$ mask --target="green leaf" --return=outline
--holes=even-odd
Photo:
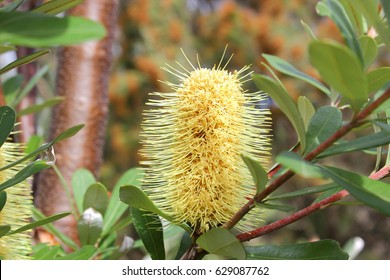
[[[331,106],[324,106],[319,108],[311,119],[306,134],[307,144],[305,152],[306,154],[310,152],[335,133],[340,127],[342,123],[342,114],[340,110],[335,107]]]
[[[263,54],[263,57],[267,60],[270,65],[282,73],[296,78],[304,81],[312,85],[328,95],[330,95],[331,94],[328,88],[320,82],[311,76],[304,73],[295,68],[294,66],[282,59],[276,56],[265,54]]]
[[[259,193],[264,190],[265,186],[268,181],[268,174],[267,172],[258,161],[255,160],[250,157],[245,155],[241,155],[242,158],[244,162],[247,166],[253,178],[256,188],[256,193]]]
[[[315,165],[312,163],[304,160],[298,155],[292,152],[287,152],[285,151],[281,153],[276,157],[276,161],[278,162],[282,165],[303,176],[309,178],[322,178],[324,177],[321,170],[319,166]]]
[[[254,74],[253,78],[255,85],[261,90],[265,91],[277,104],[290,121],[298,135],[299,140],[302,148],[305,148],[306,142],[305,132],[305,128],[303,122],[296,105],[283,86],[267,76]]]
[[[22,75],[18,74],[16,74],[16,75],[12,77],[7,79],[3,84],[3,91],[6,104],[10,104],[15,97],[18,92],[22,86],[23,82],[24,82],[24,78]]]
[[[186,252],[188,248],[192,245],[192,241],[193,241],[190,235],[190,233],[186,232],[185,231],[181,239],[180,243],[179,248],[176,255],[175,260],[179,260]]]
[[[309,99],[304,96],[299,96],[298,101],[298,109],[304,123],[304,125],[307,132],[308,126],[312,117],[315,113],[315,109],[313,105]]]
[[[1,212],[5,205],[7,200],[7,193],[5,191],[1,191],[0,194],[0,212]]]
[[[93,247],[95,246],[88,245],[87,246],[83,246],[83,247],[79,249],[74,252],[64,256],[56,258],[56,260],[87,260],[92,259],[97,252],[97,248]]]
[[[366,30],[365,27],[366,27],[364,23],[363,22],[363,18],[361,14],[356,9],[353,4],[353,1],[347,0],[339,0],[339,1],[343,6],[354,29],[356,34],[359,36],[364,34]]]
[[[25,167],[15,175],[15,176],[1,184],[0,185],[0,191],[2,191],[6,189],[23,181],[29,177],[39,172],[44,169],[51,167],[52,166],[46,163],[46,162],[41,160],[37,160],[37,161],[32,162]]]
[[[312,40],[317,40],[317,39],[309,25],[307,24],[302,20],[300,21],[306,32]]]
[[[99,183],[95,183],[91,185],[90,185],[86,191],[84,197],[83,205],[83,209],[85,210],[89,208],[92,208],[104,215],[105,212],[107,207],[109,198],[108,199],[108,194],[106,188],[103,184]]]
[[[367,74],[368,86],[368,92],[375,92],[381,89],[386,85],[390,85],[390,67],[383,67],[375,69]]]
[[[32,135],[29,140],[24,150],[24,154],[28,154],[39,148],[42,144],[43,143],[43,139],[42,136],[36,135]]]
[[[390,28],[390,2],[387,0],[381,0],[381,2],[383,9],[384,12],[387,20],[388,27]]]
[[[11,229],[12,228],[8,225],[0,225],[0,238],[6,235]]]
[[[363,150],[373,148],[384,145],[390,143],[390,131],[383,130],[383,131],[374,134],[370,134],[353,140],[349,140],[339,144],[335,144],[326,150],[317,157],[322,158],[338,154],[350,152]]]
[[[390,35],[389,26],[386,26],[384,22],[382,20],[379,15],[377,7],[377,1],[358,0],[354,0],[353,3],[354,7],[365,17],[369,25],[373,26],[378,33],[382,40],[389,49],[390,47]]]
[[[389,184],[379,181],[373,180],[367,177],[354,173],[333,167],[322,167],[323,174],[330,178],[336,183],[345,189],[353,196],[360,201],[373,208],[385,215],[390,216],[390,188]]]
[[[44,14],[29,12],[9,12],[5,13],[0,13],[0,43],[10,43],[16,45],[21,45],[31,47],[56,46],[59,45],[72,45],[91,40],[102,39],[105,35],[105,30],[103,26],[94,21],[79,17],[68,16],[66,17],[58,17]]]
[[[133,224],[145,247],[145,248],[150,255],[153,260],[165,260],[165,252],[163,234],[162,225],[160,220],[158,216],[154,213],[147,211],[142,210],[135,208],[131,208],[131,215],[133,222]]]
[[[247,259],[262,260],[347,260],[349,256],[347,253],[342,250],[340,246],[336,241],[332,240],[321,240],[319,241],[294,244],[272,245],[268,245],[245,247],[247,254]]]
[[[121,217],[128,207],[128,205],[121,201],[119,196],[120,188],[124,185],[131,185],[139,187],[143,175],[139,168],[132,168],[127,171],[122,175],[113,188],[106,212],[104,216],[104,220],[103,235],[107,234],[111,230],[114,225]]]
[[[15,112],[11,107],[7,106],[3,106],[1,107],[0,108],[0,147],[3,145],[9,136],[14,127],[15,121],[16,119]]]
[[[49,65],[45,65],[40,69],[30,78],[25,86],[20,90],[19,90],[10,104],[10,106],[14,107],[15,108],[21,101],[36,85],[41,78],[47,73],[49,69]]]
[[[43,145],[38,149],[22,158],[13,162],[13,163],[0,167],[0,171],[7,169],[21,163],[22,162],[26,160],[36,156],[41,153],[51,149],[52,146],[61,141],[73,136],[74,135],[81,130],[84,126],[85,125],[77,125],[68,129],[61,133],[53,140]]]
[[[121,186],[119,196],[121,201],[129,205],[130,207],[145,210],[156,214],[164,218],[169,221],[173,221],[173,217],[165,213],[159,209],[157,207],[152,201],[145,193],[143,190],[136,186],[131,185]]]
[[[316,203],[335,194],[344,189],[342,188],[336,184],[336,187],[325,191],[318,196],[313,202],[312,204]]]
[[[276,210],[284,212],[291,212],[295,210],[296,208],[295,206],[286,204],[276,204],[263,202],[261,203],[256,203],[256,207],[259,207],[267,209]]]
[[[72,177],[72,184],[73,194],[76,204],[77,208],[81,214],[84,211],[83,204],[85,193],[90,185],[96,183],[96,179],[95,179],[93,174],[88,170],[83,168],[80,168],[75,171]]]
[[[55,15],[67,10],[83,2],[85,0],[52,0],[41,5],[34,9],[33,12],[43,13],[48,14]]]
[[[30,114],[34,114],[40,112],[44,109],[57,105],[63,101],[65,99],[62,97],[53,97],[55,98],[50,98],[39,104],[33,105],[21,110],[17,113],[17,116],[22,116]]]
[[[42,50],[34,53],[21,58],[14,61],[4,67],[0,69],[0,75],[1,75],[9,71],[22,65],[30,63],[34,61],[39,58],[39,57],[48,53],[49,53],[49,50]],[[0,14],[0,41],[1,43],[2,27],[1,22],[2,24],[2,18],[3,14],[1,12]]]
[[[3,12],[10,12],[15,10],[20,6],[23,4],[24,0],[14,0],[14,1],[8,4],[3,7],[0,8],[0,11]]]
[[[101,213],[92,208],[89,208],[84,211],[77,224],[79,235],[80,241],[83,246],[88,245],[94,245],[101,235],[103,226],[103,218]]]
[[[75,250],[79,247],[78,246],[75,242],[60,231],[52,224],[49,223],[42,226],[48,231],[48,232],[55,236],[62,242],[67,246]],[[38,210],[39,209],[34,208],[32,210],[34,219],[37,220],[42,220],[48,218],[43,214]]]
[[[322,78],[342,95],[350,101],[353,109],[357,111],[367,102],[368,94],[368,89],[366,77],[364,73],[362,65],[355,54],[345,46],[331,42],[324,42],[314,41],[309,46],[309,54],[311,63],[319,72]]]
[[[34,253],[33,252],[33,256],[32,256],[34,260],[51,260],[55,259],[58,254],[62,251],[60,246],[50,246],[45,243],[40,243],[41,247]]]
[[[211,230],[201,235],[196,241],[199,246],[211,254],[221,255],[227,257],[235,259],[242,260],[246,258],[246,253],[244,248],[240,242],[229,230],[221,228],[212,228]]]
[[[320,186],[313,186],[307,187],[294,191],[279,195],[270,196],[267,200],[268,201],[280,199],[284,199],[288,198],[299,197],[306,195],[324,192],[333,189],[339,188],[337,184],[331,183]]]
[[[377,55],[378,50],[377,49],[377,44],[374,39],[369,36],[365,35],[359,38],[359,40],[360,46],[362,51],[364,64],[366,68],[371,65],[374,61]]]
[[[16,49],[14,46],[0,45],[0,54],[1,54],[11,51],[15,51]]]
[[[67,216],[72,213],[70,212],[65,212],[57,214],[56,214],[40,220],[30,223],[15,230],[7,234],[10,235],[18,233],[34,228],[48,224],[58,220]]]
[[[343,37],[350,48],[356,55],[359,59],[363,65],[363,56],[361,48],[359,43],[354,32],[353,27],[343,6],[338,0],[327,0],[327,4],[330,12],[328,16],[333,20],[340,30]]]

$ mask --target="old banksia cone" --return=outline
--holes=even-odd
[[[32,216],[32,196],[29,184],[25,180],[5,190],[7,197],[6,203],[0,214],[0,225],[2,226],[9,225],[13,231],[27,224]],[[23,232],[4,236],[0,238],[0,257],[4,259],[18,259],[29,259],[28,254],[31,253],[31,239],[29,230]],[[0,167],[4,167],[24,156],[21,151],[23,147],[19,144],[7,142],[0,147]],[[16,165],[16,166],[0,171],[0,184],[12,178],[16,173],[22,169],[22,165]]]
[[[198,233],[202,233],[229,220],[233,215],[255,192],[253,180],[241,157],[242,154],[251,156],[263,163],[267,162],[269,154],[269,137],[268,130],[270,123],[268,109],[260,109],[264,95],[258,92],[251,93],[243,90],[243,83],[251,74],[246,66],[239,71],[229,72],[219,65],[211,69],[201,68],[200,63],[195,68],[187,58],[191,68],[188,70],[178,63],[181,70],[168,66],[165,70],[174,75],[180,80],[177,84],[166,82],[173,90],[168,93],[152,93],[153,98],[146,104],[152,107],[144,112],[142,150],[145,177],[143,187],[160,209],[173,216],[177,223],[187,223]]]

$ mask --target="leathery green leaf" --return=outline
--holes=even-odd
[[[153,260],[165,260],[165,251],[162,226],[159,216],[154,213],[135,208],[131,208],[131,215],[133,224],[145,247],[148,252]]]
[[[1,107],[0,108],[0,147],[2,146],[9,136],[14,127],[15,122],[16,118],[15,112],[11,107],[7,106],[3,106]]]
[[[246,259],[246,253],[244,248],[240,242],[229,230],[221,228],[212,228],[211,230],[201,235],[196,241],[198,245],[209,253],[223,256],[239,260]]]
[[[242,158],[244,162],[247,166],[253,178],[256,187],[257,193],[262,192],[260,191],[264,190],[266,184],[268,180],[268,174],[267,172],[262,166],[259,162],[246,155],[242,155]]]
[[[368,177],[333,167],[322,167],[321,169],[323,174],[331,179],[336,183],[345,189],[353,196],[360,201],[373,208],[377,210],[387,216],[390,216],[390,189],[389,184],[379,181],[368,178]]]
[[[97,211],[104,215],[105,212],[108,204],[108,199],[109,201],[107,190],[105,186],[103,184],[99,183],[95,183],[91,185],[90,185],[86,191],[84,195],[83,206],[84,211],[89,208],[92,208]]]
[[[300,113],[305,126],[306,131],[308,128],[308,126],[312,117],[315,113],[315,109],[313,105],[309,99],[304,96],[299,96],[298,101],[298,109]]]
[[[347,253],[341,249],[340,245],[336,241],[332,240],[322,240],[314,242],[309,242],[294,244],[273,245],[251,246],[245,247],[247,254],[247,259],[266,260],[347,260],[349,257]]]
[[[364,72],[362,65],[355,54],[345,46],[331,42],[326,42],[314,41],[309,46],[309,54],[311,63],[319,72],[323,79],[351,103],[353,110],[357,111],[367,102],[368,92],[367,78]]]
[[[307,131],[306,135],[307,143],[305,152],[308,153],[310,152],[332,135],[339,129],[342,123],[342,114],[340,110],[335,107],[331,106],[323,106],[318,109],[313,116],[310,121]]]

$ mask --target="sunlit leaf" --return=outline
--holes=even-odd
[[[201,235],[196,241],[198,245],[209,253],[213,254],[220,255],[234,259],[242,260],[246,258],[246,253],[244,248],[240,242],[229,230],[221,228],[212,228],[211,230]]]
[[[91,20],[79,17],[74,17],[70,16],[64,17],[58,17],[39,13],[25,12],[0,12],[0,43],[10,43],[16,45],[21,45],[31,47],[39,47],[77,44],[89,40],[94,40],[102,38],[105,34],[105,30],[103,26]]]
[[[332,240],[319,240],[321,241],[292,244],[274,245],[251,246],[245,247],[247,254],[247,259],[262,260],[347,260],[349,256],[346,252],[342,250],[340,246],[336,241]]]
[[[9,136],[14,127],[15,122],[16,118],[15,112],[11,107],[7,106],[3,106],[1,107],[0,108],[0,147],[2,146]]]
[[[34,260],[52,260],[58,256],[61,251],[62,253],[61,247],[59,246],[51,246],[46,243],[41,243],[39,244],[41,248],[34,252],[32,256]]]
[[[133,222],[133,224],[145,247],[145,248],[150,255],[153,260],[165,260],[165,252],[163,234],[162,225],[160,220],[158,216],[154,213],[147,211],[142,210],[135,208],[131,208],[131,215]]]
[[[362,65],[355,54],[351,50],[344,46],[333,42],[326,42],[314,41],[309,46],[309,54],[311,63],[319,72],[322,78],[342,95],[350,101],[352,108],[356,111],[360,109],[367,101],[368,95],[368,88],[366,75],[364,73]]]
[[[159,209],[157,207],[152,201],[145,193],[143,190],[136,186],[128,185],[127,186],[123,186],[120,188],[120,192],[119,196],[122,202],[123,202],[129,205],[130,207],[145,210],[156,214],[168,220],[169,221],[173,221],[173,218]]]
[[[324,176],[321,171],[320,167],[310,162],[303,160],[300,156],[295,153],[291,152],[286,152],[286,151],[281,153],[276,157],[276,161],[280,163],[280,164],[305,177],[312,178],[323,178]]]

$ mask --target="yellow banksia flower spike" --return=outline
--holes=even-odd
[[[32,196],[29,184],[25,180],[5,190],[7,194],[7,200],[5,205],[0,214],[0,225],[10,225],[12,231],[27,224],[32,216]],[[0,256],[2,259],[15,260],[29,259],[29,255],[31,252],[31,240],[30,231],[26,231],[7,236],[7,235],[0,238]],[[0,147],[0,167],[5,166],[23,157],[22,151],[23,147],[21,144],[6,142]],[[0,184],[10,179],[23,168],[18,164],[16,166],[0,171]]]
[[[141,154],[145,160],[141,162],[144,166],[145,176],[143,184],[144,189],[159,208],[174,217],[176,223],[187,223],[199,234],[228,221],[247,200],[255,194],[255,190],[253,180],[240,155],[249,155],[264,164],[268,162],[270,151],[270,126],[269,109],[263,108],[264,94],[257,92],[248,92],[243,89],[243,83],[248,80],[252,73],[247,66],[238,71],[230,72],[219,64],[211,69],[201,67],[199,61],[197,68],[185,57],[190,65],[190,71],[178,63],[179,70],[169,65],[164,69],[179,79],[177,84],[165,82],[174,91],[167,93],[151,93],[152,99],[147,103],[151,108],[144,111]],[[244,221],[240,229],[246,229]]]

